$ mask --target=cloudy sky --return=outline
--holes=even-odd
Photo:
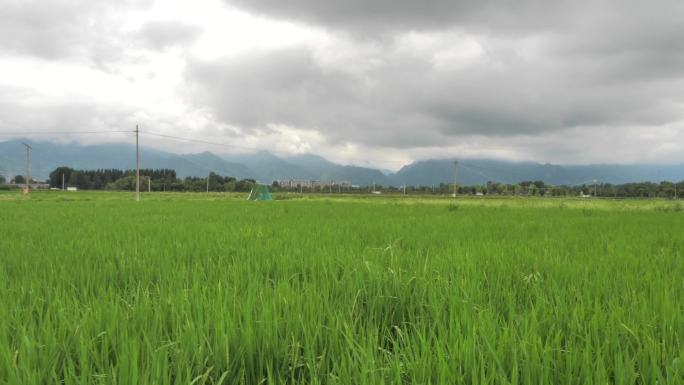
[[[143,145],[180,152],[236,152],[263,149],[282,155],[311,152],[339,162],[395,169],[412,160],[439,157],[481,157],[563,163],[684,163],[684,1],[598,0],[583,1],[509,0],[214,0],[192,1],[170,0],[3,0],[0,6],[0,140],[31,132],[96,131],[128,130],[140,123],[140,130],[230,144],[231,148],[142,135]],[[132,140],[130,134],[39,135],[34,138],[88,143]]]

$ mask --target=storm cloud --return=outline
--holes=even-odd
[[[457,140],[459,135],[482,135],[515,136],[562,130],[576,127],[611,126],[619,135],[621,127],[635,125],[662,125],[682,118],[681,77],[676,73],[644,74],[617,81],[612,76],[600,76],[605,69],[596,67],[596,59],[570,62],[551,52],[541,60],[516,53],[516,42],[496,41],[465,54],[461,51],[452,52],[449,42],[440,40],[441,47],[425,52],[412,46],[411,38],[397,40],[391,45],[374,48],[372,52],[359,52],[357,63],[370,62],[357,68],[326,59],[327,52],[300,46],[280,51],[258,52],[206,62],[190,62],[186,77],[200,103],[211,108],[219,118],[228,123],[248,128],[258,128],[273,124],[282,124],[319,130],[332,140],[402,147],[433,145]],[[615,64],[615,71],[628,72],[633,64],[625,61],[625,68]],[[462,37],[454,35],[453,46],[467,46]]]
[[[504,0],[463,1],[441,0],[414,1],[408,0],[351,0],[347,1],[325,0],[295,0],[286,2],[275,0],[224,0],[229,4],[257,13],[346,31],[361,32],[384,32],[393,33],[414,30],[441,30],[457,25],[481,31],[491,31],[498,30],[510,33],[552,28],[560,23],[564,23],[572,13],[581,11],[573,1],[522,0],[514,3]]]
[[[49,1],[31,0],[6,0],[0,7],[0,45],[5,55],[9,53],[34,56],[48,60],[83,59],[98,61],[110,61],[125,50],[124,42],[120,38],[121,27],[130,11],[148,7],[152,2],[146,0],[140,1],[126,0],[114,2],[101,0],[54,0]]]

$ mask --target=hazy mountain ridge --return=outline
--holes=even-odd
[[[562,165],[544,164],[532,162],[513,162],[485,159],[465,159],[459,161],[456,178],[458,183],[467,185],[478,184],[483,184],[489,181],[503,183],[515,183],[526,180],[530,181],[541,180],[548,184],[565,185],[592,184],[594,179],[601,182],[618,184],[623,183],[648,181],[675,180],[679,181],[684,180],[684,165],[651,165],[647,164],[633,165]],[[443,182],[453,182],[455,169],[452,159],[418,161],[403,167],[394,176],[402,183],[418,185],[428,185]]]
[[[179,154],[144,148],[141,152],[141,168],[168,168],[176,170],[178,177],[195,176],[203,177],[210,172],[241,178],[252,178],[264,183],[282,179],[303,179],[348,181],[358,185],[369,185],[373,183],[381,185],[434,185],[454,182],[454,165],[452,159],[438,159],[417,161],[403,167],[395,173],[387,174],[372,168],[337,164],[317,155],[309,154],[279,157],[267,152],[221,155],[206,152],[191,154]],[[483,184],[487,182],[516,183],[525,180],[542,180],[549,184],[589,184],[594,179],[610,183],[670,180],[684,180],[684,165],[558,165],[529,162],[514,162],[486,159],[461,159],[459,163],[456,179],[461,184]],[[120,143],[96,145],[61,144],[20,140],[0,142],[0,174],[8,175],[23,174],[24,154],[23,142],[28,142],[33,148],[31,155],[31,175],[45,179],[51,171],[59,166],[67,166],[79,169],[114,168],[123,169],[135,168],[135,149],[133,145]]]

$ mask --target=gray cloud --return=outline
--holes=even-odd
[[[172,46],[186,46],[195,42],[201,36],[202,30],[200,27],[175,20],[169,21],[158,21],[145,23],[137,34],[137,38],[141,40],[146,46],[153,49],[160,50]]]
[[[343,41],[352,51],[344,61],[326,57],[333,48],[303,47],[233,56],[207,62],[190,61],[186,76],[196,102],[209,107],[220,121],[249,128],[262,128],[274,123],[319,130],[333,143],[346,141],[378,146],[413,147],[455,144],[465,135],[511,137],[559,132],[575,128],[611,130],[617,137],[628,127],[655,127],[684,121],[684,98],[680,91],[684,81],[684,6],[673,0],[656,5],[640,0],[617,1],[605,0],[582,4],[568,1],[553,2],[533,0],[512,3],[501,0],[474,2],[439,0],[420,2],[405,0],[348,1],[320,0],[224,0],[228,3],[259,15],[317,25]],[[481,51],[464,56],[463,39],[475,42]]]
[[[0,121],[0,134],[4,132],[51,132],[98,130],[115,130],[128,129],[136,124],[136,116],[141,113],[128,106],[116,105],[111,103],[105,104],[83,98],[61,100],[53,98],[42,100],[34,89],[20,87],[0,86],[0,110],[2,114]],[[0,136],[0,140],[6,138]]]
[[[677,0],[662,0],[656,5],[646,0],[598,0],[589,2],[529,0],[516,1],[498,0],[469,1],[461,0],[351,0],[347,1],[327,0],[223,0],[228,4],[265,16],[308,23],[339,33],[345,33],[360,41],[377,40],[382,44],[389,44],[399,34],[415,31],[430,32],[453,30],[477,36],[512,41],[525,38],[540,39],[548,59],[576,63],[581,71],[602,81],[612,79],[618,82],[624,79],[651,79],[667,77],[682,77],[684,60],[684,3]]]
[[[510,33],[550,28],[565,23],[566,16],[576,11],[576,2],[564,0],[559,1],[527,0],[512,2],[504,0],[467,1],[461,0],[429,0],[423,1],[401,0],[349,0],[345,1],[329,0],[293,0],[289,1],[269,0],[223,0],[229,4],[253,12],[277,18],[281,18],[355,32],[385,32],[413,30],[437,30],[457,24],[481,30],[492,30],[486,24],[496,24],[497,28]]]
[[[0,7],[0,57],[15,67],[32,62],[26,72],[49,67],[56,76],[67,72],[75,83],[98,79],[104,87],[74,86],[67,80],[50,85],[8,89],[4,84],[18,85],[8,77],[0,86],[0,130],[61,129],[68,127],[110,128],[142,121],[178,135],[187,126],[219,132],[229,126],[232,138],[280,138],[281,125],[302,133],[302,147],[313,143],[330,148],[354,147],[388,155],[400,147],[401,153],[424,157],[441,148],[479,155],[492,143],[491,153],[503,156],[574,159],[585,150],[588,158],[619,144],[620,154],[639,153],[645,143],[651,160],[671,146],[666,143],[681,138],[684,131],[684,2],[665,0],[655,5],[644,0],[598,0],[589,2],[533,0],[511,1],[391,0],[223,0],[224,4],[255,14],[268,27],[269,18],[317,27],[296,30],[298,46],[287,46],[289,40],[271,37],[266,27],[248,52],[221,46],[221,28],[194,26],[181,19],[160,21],[157,14],[131,17],[132,12],[149,9],[153,0],[115,2],[100,0],[6,0]],[[228,55],[213,60],[191,56],[212,50],[209,43]],[[138,97],[131,101],[115,100],[123,90]],[[601,133],[601,140],[584,147],[595,131]],[[196,46],[203,28],[208,38]],[[183,67],[182,84],[174,88]],[[651,136],[650,131],[669,134]]]
[[[52,0],[48,1],[32,0],[8,0],[3,2],[0,13],[0,48],[8,52],[39,57],[44,59],[53,60],[68,58],[83,58],[98,62],[110,60],[124,49],[120,36],[119,28],[128,11],[148,7],[152,2],[147,0],[140,1],[126,0],[114,2],[102,0]]]
[[[468,67],[459,69],[437,68],[432,56],[420,56],[391,47],[385,47],[376,52],[380,63],[370,69],[355,73],[347,72],[344,67],[321,63],[314,51],[300,47],[294,49],[225,58],[209,62],[192,62],[188,68],[187,77],[197,103],[212,108],[216,117],[230,124],[261,129],[270,124],[282,124],[318,130],[333,142],[346,141],[377,145],[404,147],[443,144],[455,141],[462,135],[485,135],[512,136],[562,130],[580,126],[615,126],[616,130],[625,125],[659,125],[682,119],[682,111],[675,101],[684,102],[679,90],[683,82],[671,78],[667,83],[655,82],[644,84],[640,81],[602,81],[591,75],[591,63],[578,69],[577,63],[561,63],[550,67],[546,64],[521,60],[508,60],[500,66],[496,49]]]
[[[332,68],[322,68],[306,48],[300,47],[295,49],[272,52],[251,53],[239,58],[223,59],[206,63],[194,62],[188,66],[187,78],[198,103],[211,107],[217,118],[234,125],[255,129],[263,129],[270,124],[281,124],[321,131],[332,140],[369,140],[376,143],[392,143],[400,136],[415,141],[415,127],[432,118],[408,113],[392,112],[392,108],[399,108],[398,101],[391,102],[392,95],[378,92],[377,88],[384,85],[374,85],[375,80],[367,83],[362,77]]]

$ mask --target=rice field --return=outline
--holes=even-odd
[[[575,384],[684,384],[684,211],[681,204],[668,201],[610,201],[537,199],[449,199],[321,197],[250,203],[237,196],[196,194],[145,195],[138,205],[126,193],[49,193],[35,193],[29,198],[7,193],[0,195],[0,384]]]

